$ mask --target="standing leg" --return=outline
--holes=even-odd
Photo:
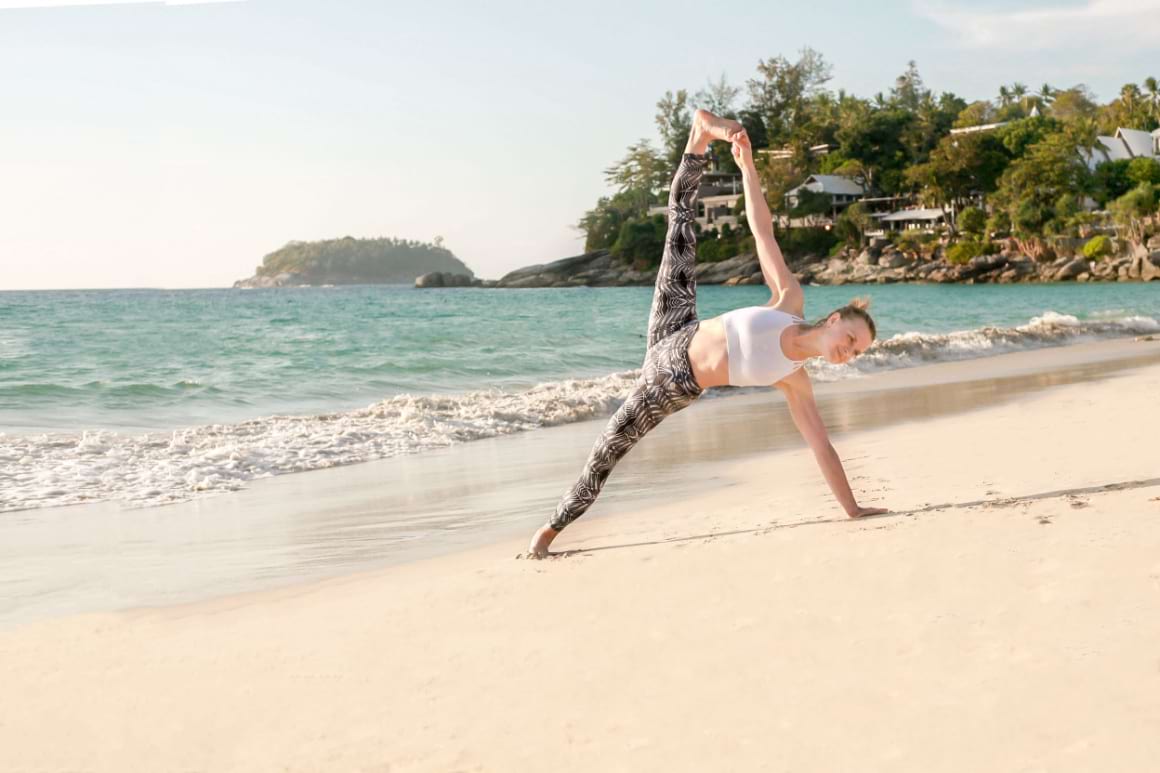
[[[684,154],[670,189],[668,234],[657,277],[648,329],[648,347],[640,381],[610,421],[594,446],[579,480],[563,497],[552,519],[534,534],[528,551],[532,557],[548,556],[548,546],[563,527],[584,512],[596,498],[613,467],[639,439],[669,414],[685,407],[701,394],[688,360],[688,344],[696,330],[695,237],[692,227],[696,194],[707,161],[706,152],[712,140],[732,141],[745,131],[741,124],[697,109]]]
[[[613,468],[636,443],[668,416],[690,405],[703,391],[696,383],[687,354],[689,341],[695,333],[699,323],[695,321],[658,342],[647,354],[641,375],[629,396],[614,414],[597,440],[577,481],[563,496],[549,525],[557,533],[585,512],[595,501]]]

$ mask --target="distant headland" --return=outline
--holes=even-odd
[[[235,282],[233,288],[267,288],[271,287],[364,284],[412,284],[418,275],[436,271],[472,277],[474,273],[436,238],[432,243],[392,238],[357,239],[347,236],[339,239],[306,242],[293,241],[265,256],[252,277]]]

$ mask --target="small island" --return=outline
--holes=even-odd
[[[294,286],[370,284],[412,284],[418,275],[430,272],[439,272],[465,278],[470,283],[478,282],[469,268],[444,246],[439,236],[431,243],[393,238],[357,239],[347,235],[343,238],[311,242],[293,241],[265,256],[252,277],[235,282],[233,288],[264,288]]]

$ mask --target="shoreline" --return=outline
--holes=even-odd
[[[258,480],[242,491],[162,507],[127,509],[113,502],[13,512],[0,526],[0,581],[10,589],[0,611],[0,629],[44,618],[187,602],[250,591],[312,583],[491,545],[537,529],[578,470],[604,418],[458,445],[434,452]],[[1127,339],[1039,349],[888,371],[856,379],[815,385],[820,411],[841,454],[845,440],[866,432],[1008,404],[1061,385],[1095,381],[1160,362],[1160,342]],[[728,489],[728,467],[755,458],[801,454],[804,447],[780,398],[763,389],[701,401],[666,421],[620,465],[586,521],[627,514],[650,504],[658,487],[678,497],[706,495]]]
[[[584,516],[556,540],[567,555],[550,561],[513,561],[527,534],[442,556],[320,581],[178,605],[46,620],[0,632],[0,674],[16,699],[0,704],[0,768],[123,771],[148,763],[153,770],[537,770],[547,758],[560,770],[707,769],[953,771],[1027,769],[1148,771],[1160,751],[1157,679],[1160,488],[1150,447],[1160,367],[1153,353],[1097,378],[1058,383],[973,409],[838,433],[835,439],[861,503],[892,507],[888,515],[850,521],[833,500],[807,449],[754,454],[709,465],[721,485],[678,497],[656,480],[646,502],[626,503],[618,518]],[[661,446],[679,453],[691,436],[678,428]],[[1010,360],[995,368],[1013,378],[1032,364]]]

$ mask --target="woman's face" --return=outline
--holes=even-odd
[[[872,340],[869,328],[865,321],[857,317],[842,319],[838,313],[832,313],[826,322],[823,340],[826,360],[834,364],[843,364],[864,352],[871,345]]]

